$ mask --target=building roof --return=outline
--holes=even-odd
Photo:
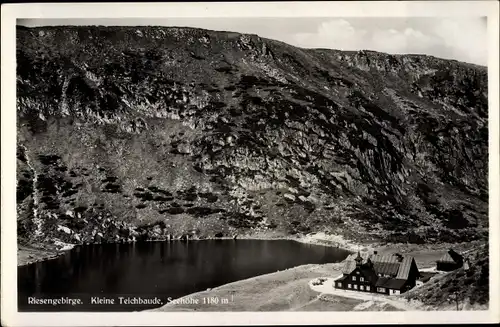
[[[400,265],[400,263],[379,262],[374,262],[374,269],[377,274],[379,274],[393,276],[397,275]]]
[[[396,278],[399,279],[404,279],[404,280],[408,279],[412,264],[414,261],[413,257],[404,257],[399,267]]]
[[[438,262],[455,263],[456,263],[453,258],[448,254],[450,253],[445,253],[441,258],[436,261]]]
[[[415,258],[407,256],[403,257],[401,261],[396,255],[375,255],[373,254],[368,256],[363,260],[363,264],[367,264],[369,260],[373,264],[373,268],[376,274],[388,275],[400,279],[407,279],[413,263]],[[349,274],[356,268],[356,264],[355,259],[359,254],[350,254],[346,259],[342,272],[344,274]]]
[[[397,275],[400,266],[400,262],[399,262],[397,257],[393,255],[372,255],[368,257],[373,263],[376,274],[391,275]]]
[[[400,290],[404,285],[407,281],[404,279],[390,278],[384,277],[379,277],[375,286],[378,287],[383,287],[391,289],[396,289]]]
[[[448,263],[459,263],[463,261],[463,257],[452,249],[451,249],[441,257],[437,262]]]
[[[380,287],[385,287],[385,284],[392,278],[386,277],[382,277],[378,278],[378,279],[375,285],[375,286]]]
[[[356,267],[356,262],[348,257],[346,260],[346,261],[342,270],[342,273],[345,274],[350,274]]]

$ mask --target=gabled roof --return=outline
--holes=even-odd
[[[407,279],[413,263],[414,263],[414,257],[404,256],[401,262],[396,255],[375,255],[371,254],[363,260],[363,265],[367,265],[369,259],[373,265],[373,270],[375,274],[388,275],[400,279]],[[356,269],[356,264],[355,259],[359,254],[350,254],[346,259],[342,272],[344,274],[349,274]],[[363,273],[367,274],[369,269],[363,269]]]
[[[398,260],[396,256],[390,255],[372,255],[368,258],[373,262],[375,272],[378,274],[391,275],[397,275],[400,266],[400,262]]]
[[[394,255],[379,255],[373,254],[368,257],[374,262],[387,263],[398,263],[398,260],[396,256]]]
[[[463,261],[463,257],[452,249],[451,249],[441,257],[437,262],[450,263],[459,263]]]
[[[409,276],[412,264],[414,261],[413,257],[404,257],[404,258],[401,263],[396,277],[398,279],[402,279],[406,280]]]
[[[377,262],[376,262],[374,262],[374,269],[377,274],[380,274],[393,276],[397,275],[400,265],[400,263]]]
[[[445,253],[441,258],[436,261],[438,262],[455,263],[455,260],[448,254],[450,253]]]
[[[463,262],[463,256],[452,249],[451,248],[448,252],[449,255],[457,262]]]
[[[345,263],[344,268],[343,266],[342,273],[345,274],[349,274],[356,268],[356,264],[354,260],[347,260]]]

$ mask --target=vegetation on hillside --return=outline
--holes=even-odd
[[[470,241],[487,237],[488,179],[487,72],[485,67],[420,55],[390,55],[368,51],[350,52],[316,49],[302,49],[253,35],[186,28],[144,27],[17,27],[18,197],[19,238],[25,242],[108,242],[138,239],[164,239],[169,235],[203,237],[241,233],[257,233],[271,230],[287,235],[321,231],[353,238],[418,243]]]
[[[458,301],[459,310],[463,310],[472,307],[485,307],[489,302],[489,259],[487,246],[485,246],[466,254],[470,261],[469,269],[465,270],[464,267],[443,275],[438,275],[422,286],[409,292],[406,297],[418,300],[425,304],[437,309],[445,307],[455,308]]]

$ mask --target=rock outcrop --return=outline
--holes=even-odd
[[[287,234],[321,231],[342,234],[346,237],[404,242],[465,241],[487,236],[488,184],[488,133],[487,68],[423,55],[392,55],[368,51],[350,52],[318,49],[303,49],[253,35],[185,28],[145,27],[17,27],[18,187],[17,191],[19,234],[21,240],[48,242],[59,239],[69,243],[177,238],[194,229],[199,238],[274,230]]]

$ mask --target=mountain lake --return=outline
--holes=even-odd
[[[18,267],[18,310],[26,312],[31,311],[138,311],[162,306],[170,300],[240,280],[306,264],[316,264],[340,262],[348,256],[349,252],[338,248],[307,244],[289,240],[202,240],[198,241],[151,242],[120,244],[99,244],[78,246],[56,258]],[[67,302],[62,304],[43,303],[44,299],[56,299]],[[139,298],[147,303],[140,304]]]

